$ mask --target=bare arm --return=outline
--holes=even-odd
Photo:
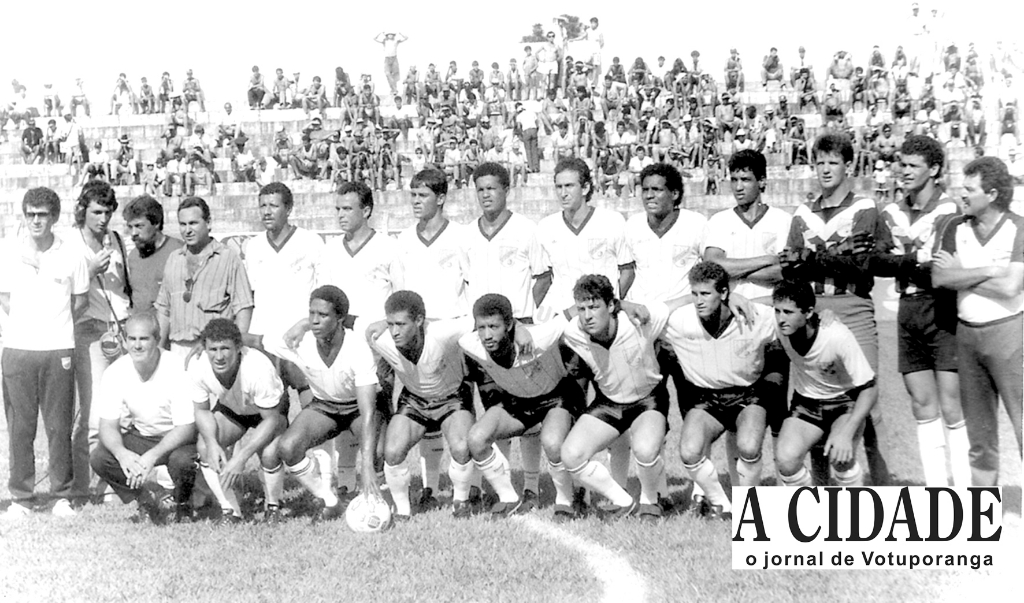
[[[89,307],[88,294],[72,294],[72,315],[74,319],[81,317]]]
[[[0,294],[0,306],[5,314],[9,315],[10,311],[10,292],[4,292]]]
[[[944,250],[937,251],[933,259],[932,274],[933,286],[956,290],[962,290],[976,287],[987,281],[1005,278],[1009,272],[1009,268],[990,266],[975,268],[963,268],[957,257]]]
[[[245,308],[238,311],[235,317],[234,321],[242,333],[247,333],[251,322],[253,307]]]
[[[280,403],[272,408],[260,408],[261,421],[253,431],[250,437],[239,442],[233,455],[220,472],[222,485],[226,488],[230,488],[241,478],[247,460],[259,451],[263,450],[287,425],[287,419],[279,410]]]
[[[732,279],[751,277],[756,274],[760,280],[781,280],[781,269],[779,265],[779,259],[777,255],[766,255],[747,258],[727,258],[724,250],[714,247],[708,247],[705,251],[704,260],[714,262],[722,266]]]
[[[635,262],[619,267],[619,277],[618,282],[620,299],[625,298],[635,279]]]
[[[376,387],[371,385],[357,387],[357,400],[361,425],[362,449],[362,493],[380,498],[381,496],[374,466],[374,460],[376,453],[376,439],[379,420],[376,409]]]
[[[853,410],[845,421],[840,425],[834,425],[825,443],[824,452],[834,462],[847,462],[856,458],[853,444],[855,435],[877,401],[877,389],[874,379],[867,384],[855,391],[850,391],[851,397],[855,395],[856,400]]]
[[[535,277],[532,291],[535,305],[540,306],[545,298],[550,288],[553,281],[553,272],[550,270],[543,274]]]

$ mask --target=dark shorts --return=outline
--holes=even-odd
[[[719,422],[726,430],[735,432],[737,420],[741,412],[749,406],[760,404],[760,396],[755,386],[739,386],[722,389],[707,389],[694,386],[692,389],[694,396],[693,410],[702,410]]]
[[[304,410],[316,412],[332,420],[336,424],[328,438],[329,439],[345,431],[351,429],[352,425],[359,417],[358,405],[355,401],[345,402],[341,402],[327,401],[314,397]]]
[[[550,410],[558,408],[566,410],[574,419],[579,417],[583,409],[584,394],[575,380],[570,377],[564,377],[552,392],[532,398],[520,398],[501,391],[497,399],[499,404],[511,417],[524,425],[524,429],[528,430],[544,420]]]
[[[428,433],[440,430],[442,422],[457,411],[464,410],[474,415],[472,389],[468,383],[463,382],[457,391],[446,397],[432,400],[425,399],[412,393],[407,389],[403,389],[398,399],[396,415],[403,416],[423,426]]]
[[[229,408],[218,403],[212,410],[212,412],[221,414],[244,430],[254,429],[262,422],[262,415],[258,412],[250,414],[240,414]],[[278,406],[280,412],[287,420],[288,407],[287,402]]]
[[[845,395],[825,401],[813,400],[794,392],[793,397],[792,410],[790,416],[799,419],[820,429],[826,434],[830,433],[833,423],[841,417],[852,412],[856,401]]]
[[[928,370],[957,372],[956,314],[955,296],[936,296],[930,293],[916,294],[900,298],[897,321],[898,351],[898,369],[901,374],[905,374]]]
[[[611,401],[598,391],[597,395],[593,403],[586,409],[585,414],[590,415],[615,428],[620,434],[625,432],[642,413],[649,411],[656,411],[662,414],[667,422],[669,406],[668,395],[660,384],[651,394],[635,402],[622,404]]]

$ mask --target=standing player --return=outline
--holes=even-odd
[[[871,290],[875,279],[871,271],[871,257],[874,251],[886,249],[890,237],[885,222],[880,217],[874,200],[854,193],[854,181],[848,177],[854,154],[852,143],[845,134],[827,133],[818,137],[812,148],[812,158],[822,192],[818,198],[798,207],[794,214],[785,249],[780,259],[783,275],[786,279],[810,282],[816,295],[818,311],[830,309],[843,324],[854,333],[873,372],[878,370],[878,341]],[[872,415],[864,426],[864,443],[874,485],[886,485],[891,478],[876,431],[882,429],[881,405],[872,405]]]
[[[957,374],[956,301],[953,291],[932,288],[930,270],[934,233],[937,226],[941,229],[958,210],[956,204],[942,189],[940,183],[945,157],[941,143],[930,137],[910,135],[901,146],[899,157],[907,196],[883,208],[882,215],[891,233],[890,253],[877,253],[872,262],[876,276],[895,277],[900,297],[897,321],[899,370],[912,400],[912,410],[917,423],[917,437],[926,486],[947,486],[946,456],[947,440],[954,486],[969,486],[968,441],[960,400],[960,386]]]
[[[673,313],[669,319],[663,337],[673,348],[687,380],[692,384],[689,392],[694,401],[685,416],[681,439],[681,455],[687,472],[706,494],[707,504],[700,505],[700,514],[714,518],[731,519],[731,504],[718,480],[718,474],[707,453],[714,441],[726,430],[737,433],[738,458],[735,463],[739,486],[757,486],[760,482],[762,462],[761,453],[768,407],[781,404],[784,409],[786,392],[781,386],[783,379],[777,368],[770,368],[766,361],[769,357],[769,346],[776,339],[772,313],[764,305],[752,305],[752,328],[743,326],[727,305],[730,294],[728,274],[723,267],[712,262],[699,262],[689,273],[695,311],[685,308]]]
[[[844,487],[863,486],[863,473],[856,459],[856,450],[871,409],[877,399],[875,375],[853,333],[844,325],[836,321],[827,326],[821,325],[815,311],[815,296],[810,284],[794,281],[784,281],[774,290],[773,299],[779,339],[790,360],[790,375],[794,390],[791,416],[785,420],[776,447],[776,461],[783,485],[795,487],[812,486],[813,478],[803,463],[807,452],[825,436],[824,452],[828,457],[836,484]]]
[[[964,167],[963,217],[954,219],[943,235],[940,249],[935,255],[932,276],[934,286],[956,290],[959,324],[957,328],[958,362],[962,404],[970,445],[970,461],[973,487],[997,486],[999,467],[998,422],[998,398],[1002,399],[1018,443],[1018,458],[1021,450],[1022,382],[1022,311],[1024,307],[1024,219],[1008,210],[1013,196],[1013,183],[1005,164],[995,157],[980,157]]]
[[[277,514],[284,487],[284,470],[271,444],[287,427],[286,408],[283,385],[270,360],[263,354],[243,346],[241,332],[236,324],[227,319],[215,318],[206,325],[200,335],[204,351],[187,369],[192,390],[192,399],[195,405],[195,421],[200,437],[200,469],[208,485],[221,506],[220,526],[242,522],[241,511],[234,486],[238,484],[249,458],[259,453],[263,472],[267,520]],[[243,442],[239,442],[250,429],[254,432]],[[226,450],[237,443],[237,447],[230,456]]]
[[[512,487],[508,459],[494,443],[499,440],[523,434],[537,424],[542,424],[540,439],[548,459],[550,473],[556,489],[555,519],[572,517],[573,482],[560,460],[560,449],[583,400],[583,395],[574,379],[568,376],[559,344],[564,322],[552,321],[536,326],[520,326],[529,330],[533,341],[533,354],[526,356],[518,354],[514,341],[514,309],[508,298],[500,294],[488,293],[479,298],[473,308],[476,331],[462,335],[458,343],[466,354],[470,374],[478,384],[486,411],[468,432],[468,447],[477,467],[495,490],[500,500],[491,509],[492,517],[505,517],[522,511],[531,492],[526,484],[522,500]]]
[[[312,401],[302,410],[281,436],[277,446],[278,455],[292,475],[323,503],[316,520],[334,519],[342,514],[343,508],[328,479],[323,481],[313,461],[306,455],[306,451],[327,441],[345,431],[350,431],[358,443],[362,442],[363,463],[362,472],[362,492],[380,497],[374,466],[378,417],[375,407],[377,378],[374,360],[362,335],[347,331],[342,322],[349,316],[348,298],[340,289],[331,285],[317,287],[309,297],[309,330],[294,351],[278,337],[262,339],[267,351],[292,363],[300,369],[313,393]],[[276,515],[268,508],[268,518]]]

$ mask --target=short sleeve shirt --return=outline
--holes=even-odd
[[[805,397],[814,400],[830,400],[845,394],[854,388],[863,386],[874,379],[875,375],[853,333],[844,325],[834,321],[831,325],[819,328],[817,335],[806,355],[800,355],[793,349],[788,337],[780,335],[778,337],[790,361],[790,379],[796,392]]]
[[[387,235],[374,231],[358,250],[350,247],[343,237],[337,237],[327,243],[316,267],[316,286],[333,285],[343,290],[350,301],[350,314],[371,319],[384,318],[384,302],[395,291],[394,280],[394,265],[397,254],[397,242]]]
[[[376,365],[365,338],[361,334],[346,330],[340,351],[332,364],[328,366],[318,352],[316,337],[308,331],[296,349],[289,349],[282,340],[276,338],[264,343],[267,351],[296,365],[306,378],[313,394],[317,399],[332,402],[352,402],[356,400],[357,388],[378,384]]]
[[[944,250],[958,255],[963,268],[1006,267],[1013,263],[1024,263],[1024,218],[1008,211],[987,237],[980,238],[973,227],[973,221],[963,217],[953,218],[957,221],[948,225],[941,245]],[[1024,310],[1024,292],[1008,299],[1000,299],[984,296],[967,289],[958,291],[958,315],[961,320],[970,323],[981,324],[1010,317],[1020,313]]]
[[[126,355],[117,360],[104,372],[96,407],[100,419],[118,421],[123,432],[134,427],[144,437],[161,437],[175,427],[194,423],[194,406],[190,397],[188,378],[179,359],[164,350],[157,350],[161,357],[153,374],[145,382],[141,379],[131,357]]]
[[[511,213],[506,221],[490,237],[484,234],[478,222],[466,227],[467,255],[469,262],[468,303],[472,304],[485,293],[499,293],[510,300],[514,316],[518,318],[533,317],[534,307],[532,292],[533,277],[546,271],[541,248],[536,236],[536,226],[531,220],[517,213]]]
[[[282,333],[308,314],[308,296],[314,287],[314,269],[324,247],[323,241],[317,233],[296,226],[288,239],[278,248],[273,247],[265,233],[250,238],[245,248],[244,264],[250,284],[258,301],[254,308],[249,333],[262,335]]]
[[[434,400],[450,396],[458,390],[464,379],[466,372],[463,354],[458,342],[460,337],[473,329],[473,318],[467,316],[461,318],[430,321],[424,324],[424,347],[418,360],[414,363],[404,356],[397,348],[389,332],[382,334],[372,345],[373,349],[394,368],[396,376],[407,389],[414,394],[428,400]]]
[[[529,331],[533,339],[534,352],[524,357],[517,352],[511,366],[507,368],[496,363],[484,347],[476,331],[464,334],[458,342],[462,350],[482,368],[504,392],[519,398],[533,398],[553,392],[567,373],[559,347],[560,338],[567,323],[565,320],[552,320],[539,325],[521,326]]]
[[[790,230],[792,217],[788,213],[778,208],[768,207],[759,219],[752,223],[747,221],[735,207],[717,213],[708,221],[704,244],[706,248],[717,248],[722,250],[729,259],[743,259],[766,255],[777,255],[784,249]],[[734,291],[749,299],[772,295],[771,288],[743,279],[734,279]]]
[[[260,352],[243,347],[241,351],[240,367],[234,381],[229,388],[224,387],[214,373],[210,361],[205,352],[192,360],[188,368],[189,381],[191,392],[191,401],[195,404],[209,403],[212,408],[215,402],[240,415],[249,415],[258,414],[260,410],[273,408],[280,403],[285,389],[270,359]]]
[[[700,259],[703,248],[702,242],[706,220],[702,214],[681,208],[676,221],[666,232],[659,236],[649,226],[646,213],[641,212],[627,219],[625,235],[627,247],[636,264],[634,281],[627,295],[629,301],[644,300],[664,302],[690,293],[689,272]]]
[[[428,318],[451,318],[465,315],[469,313],[466,289],[469,273],[464,227],[449,220],[431,240],[424,239],[416,224],[401,232],[398,238],[395,277],[395,290],[412,290],[422,295]]]

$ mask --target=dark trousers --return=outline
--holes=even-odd
[[[41,412],[47,437],[49,454],[48,469],[51,494],[58,498],[67,498],[71,495],[73,471],[71,439],[73,420],[75,387],[73,350],[32,351],[5,348],[2,355],[3,390],[5,411],[9,434],[9,456],[10,466],[9,489],[13,499],[19,502],[31,502],[34,496],[35,478],[35,461],[34,448],[38,419]]]
[[[166,465],[174,485],[174,497],[176,502],[188,502],[192,494],[196,475],[197,450],[195,444],[188,444],[164,454],[156,460],[155,466]],[[122,501],[126,503],[136,499],[142,490],[128,487],[125,475],[119,463],[112,453],[101,443],[92,453],[90,463],[94,472],[102,479],[107,482]],[[134,429],[121,434],[122,442],[125,448],[139,455],[143,454],[160,443],[162,436],[144,436]]]

